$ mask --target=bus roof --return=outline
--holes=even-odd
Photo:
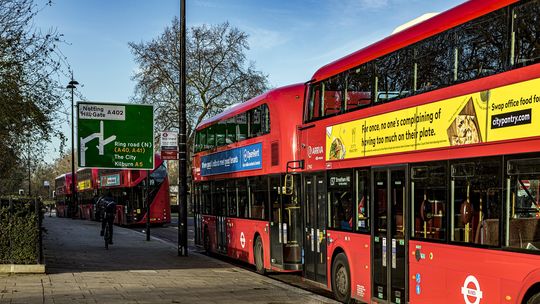
[[[243,103],[238,103],[229,107],[222,112],[210,118],[204,120],[198,125],[196,129],[198,130],[213,124],[220,121],[230,118],[240,113],[242,113],[261,104],[266,100],[268,96],[275,93],[279,93],[289,91],[297,88],[304,84],[294,84],[278,88],[272,89]]]
[[[71,177],[71,172],[67,172],[69,173],[65,173],[60,175],[55,178],[55,180],[61,179],[62,178]]]
[[[98,170],[97,168],[85,167],[81,168],[78,168],[76,172],[77,173],[84,171],[93,170]]]
[[[516,2],[519,0],[470,0],[424,21],[404,29],[362,49],[330,63],[322,67],[316,71],[311,80],[313,82],[328,78],[332,76],[350,69],[364,63],[426,38],[434,35],[480,16],[508,5]]]

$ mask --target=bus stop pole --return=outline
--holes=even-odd
[[[185,0],[181,0],[180,7],[180,95],[178,107],[179,113],[179,136],[178,140],[179,148],[179,170],[177,204],[178,202],[178,256],[188,256],[187,217],[187,157],[186,134],[186,4]]]
[[[149,185],[150,177],[149,179],[150,171],[148,169],[145,184],[145,191],[146,211],[146,241],[150,241],[150,208],[149,189],[150,189]]]

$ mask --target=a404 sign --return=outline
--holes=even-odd
[[[154,169],[153,120],[153,107],[148,105],[97,103],[78,102],[78,151],[79,167],[140,169],[149,170]]]

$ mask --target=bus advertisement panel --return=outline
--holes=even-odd
[[[326,160],[338,160],[400,152],[404,152],[490,142],[536,136],[540,136],[540,128],[531,128],[532,122],[540,118],[540,79],[530,80],[484,91],[417,106],[335,125],[326,128]],[[538,116],[535,120],[532,113]]]

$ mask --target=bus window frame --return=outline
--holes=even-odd
[[[372,223],[371,206],[371,172],[370,168],[356,168],[353,175],[354,183],[354,195],[355,221],[353,231],[356,233],[371,235],[371,227]],[[360,199],[359,195],[360,191],[360,177],[362,174],[365,179],[365,192],[363,197],[365,197],[364,208],[366,215],[365,220],[368,227],[359,227],[360,218],[359,215],[359,207]]]
[[[450,189],[449,193],[450,197],[449,204],[449,211],[448,213],[450,218],[448,222],[449,226],[448,232],[449,234],[448,242],[452,245],[466,246],[489,249],[498,249],[502,248],[504,238],[501,237],[501,232],[504,227],[503,222],[505,217],[504,212],[506,188],[504,183],[506,175],[504,171],[504,157],[501,155],[497,156],[487,156],[474,158],[470,158],[450,160],[448,165],[449,171]],[[455,227],[459,228],[455,223],[456,218],[455,207],[456,207],[455,186],[456,178],[463,179],[463,178],[468,179],[471,176],[459,175],[454,175],[455,172],[454,165],[462,165],[471,166],[473,162],[476,165],[481,164],[485,165],[488,161],[498,165],[499,172],[497,178],[500,187],[494,189],[500,189],[501,199],[498,215],[498,228],[499,234],[497,235],[498,239],[498,244],[496,245],[475,243],[474,239],[476,236],[479,226],[475,229],[471,228],[473,241],[468,242],[461,240],[456,240],[455,233]],[[486,175],[479,175],[478,170],[474,170],[473,174],[473,178]],[[471,221],[474,221],[474,218],[478,210],[473,207],[473,215]],[[493,187],[489,187],[481,190],[486,190],[493,189]],[[484,204],[489,205],[487,198]],[[483,210],[484,215],[487,209]],[[494,218],[486,218],[490,220]]]
[[[362,109],[372,106],[374,101],[373,96],[375,96],[374,76],[375,72],[374,69],[374,65],[371,61],[362,64],[354,68],[348,70],[344,72],[345,85],[344,86],[344,106],[342,109],[342,113],[346,113],[351,112]],[[351,74],[355,73],[357,74],[366,72],[366,70],[369,74],[369,89],[370,96],[368,104],[362,104],[355,107],[350,108],[348,107],[349,103],[349,86],[350,82]],[[362,71],[357,71],[362,69]]]
[[[329,229],[347,232],[354,232],[357,225],[356,223],[357,211],[354,210],[356,198],[355,190],[356,191],[354,175],[355,177],[355,172],[351,169],[345,169],[341,170],[329,170],[326,172],[327,188],[326,190],[328,209],[327,221]],[[332,179],[339,177],[345,177],[346,175],[350,178],[348,186],[334,185]],[[343,197],[348,192],[349,200],[350,204],[350,209],[349,214],[345,214],[344,209]],[[338,192],[342,194],[338,202],[339,207],[336,205],[337,209],[335,207],[333,199],[333,192]],[[349,223],[350,229],[343,228],[344,223],[343,219],[348,217],[350,215]],[[343,213],[343,218],[336,219],[336,211],[339,210],[337,213]]]
[[[414,163],[410,165],[409,175],[410,185],[410,239],[426,242],[443,243],[447,243],[450,238],[449,228],[450,228],[449,216],[450,202],[450,181],[450,163],[446,160],[439,160],[430,162]],[[416,223],[416,204],[414,198],[416,188],[415,185],[415,179],[419,180],[422,178],[415,178],[413,172],[415,168],[427,167],[429,171],[429,167],[435,165],[444,168],[444,187],[443,191],[445,191],[443,206],[443,210],[441,228],[445,230],[442,231],[442,238],[429,238],[421,236],[417,236],[415,231]],[[431,175],[424,178],[431,180]]]
[[[502,233],[504,233],[501,243],[503,250],[507,251],[523,253],[531,255],[540,255],[540,250],[515,247],[510,246],[510,237],[511,233],[510,229],[511,223],[510,224],[511,219],[520,219],[518,218],[512,218],[512,213],[513,209],[512,204],[513,199],[512,194],[515,186],[512,184],[513,178],[517,178],[521,175],[536,175],[540,178],[540,171],[530,171],[526,172],[512,171],[515,170],[515,166],[511,166],[511,163],[515,163],[531,161],[537,166],[540,162],[540,158],[538,153],[535,154],[513,155],[504,158],[504,162],[505,166],[504,170],[505,174],[505,187],[506,191],[505,195],[506,201],[505,200],[504,225]],[[524,165],[524,169],[530,169],[531,163]],[[537,217],[525,217],[522,219],[531,219],[536,218],[540,221]]]

